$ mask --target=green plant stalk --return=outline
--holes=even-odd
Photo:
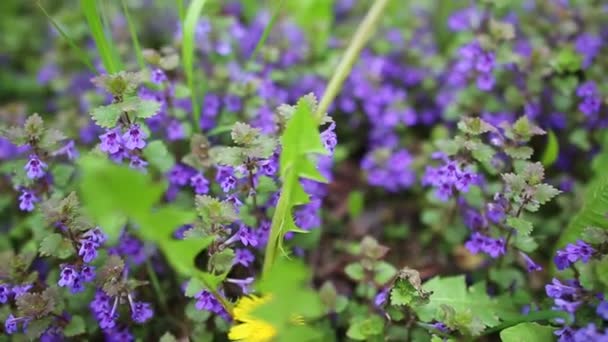
[[[146,269],[154,290],[162,309],[166,313],[170,312],[168,310],[166,298],[162,290],[157,276],[150,261],[150,259],[146,259]]]
[[[329,82],[327,87],[322,97],[315,116],[319,122],[339,92],[345,80],[349,75],[363,48],[371,37],[374,32],[379,21],[390,0],[374,0],[374,2],[356,31],[333,75]]]
[[[79,48],[72,38],[67,35],[67,34],[53,18],[49,14],[45,9],[40,2],[36,2],[38,6],[54,27],[75,52],[79,59],[88,67],[91,72],[96,72],[96,70],[85,51]]]
[[[131,15],[125,0],[121,0],[124,15],[127,21],[128,26],[133,45],[135,49],[137,61],[140,68],[143,69],[145,68],[145,63],[142,52],[138,37],[137,30],[135,24],[132,19]]]
[[[206,0],[193,0],[189,6],[183,23],[182,32],[182,57],[184,65],[184,71],[191,94],[191,98],[193,114],[194,127],[200,127],[199,121],[200,119],[200,111],[198,102],[196,100],[196,87],[194,77],[194,56],[195,58],[194,44],[195,28],[199,17],[205,4]]]
[[[262,272],[262,278],[266,277],[269,273],[276,260],[278,254],[279,240],[283,238],[282,233],[282,228],[285,221],[285,217],[292,214],[289,209],[290,207],[289,203],[290,201],[292,185],[294,181],[297,181],[297,177],[293,177],[294,172],[290,172],[287,177],[283,181],[279,199],[272,219],[268,240],[265,251],[265,255]]]
[[[362,49],[370,38],[389,0],[375,0],[352,39],[338,66],[336,72],[331,79],[315,114],[317,121],[320,121],[323,115],[327,110],[329,106],[340,90],[344,81],[349,74]],[[278,253],[280,239],[282,239],[283,226],[288,215],[292,215],[289,204],[294,183],[298,181],[297,175],[293,172],[289,172],[283,181],[279,199],[275,211],[273,215],[269,237],[265,251],[265,256],[262,273],[262,278],[267,276],[276,260]]]
[[[115,73],[121,70],[122,66],[118,56],[114,54],[111,45],[112,43],[104,30],[99,11],[95,0],[80,0],[81,8],[86,18],[90,30],[103,63],[108,73]]]
[[[258,41],[253,52],[249,57],[248,60],[254,60],[262,46],[264,45],[275,23],[279,16],[282,7],[285,0],[280,0],[280,1],[272,16],[270,21],[264,30],[262,35]]]
[[[181,23],[183,24],[185,19],[185,10],[184,1],[182,0],[176,0],[177,3],[178,15]]]

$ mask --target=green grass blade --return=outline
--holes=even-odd
[[[96,72],[96,70],[86,52],[79,47],[74,41],[49,14],[45,9],[40,2],[36,3],[43,13],[54,27],[60,34],[65,41],[69,44],[70,48],[74,51],[76,55],[91,71]]]
[[[345,80],[348,76],[360,54],[361,51],[370,38],[374,31],[387,6],[389,0],[376,0],[371,6],[363,20],[354,35],[328,84],[319,104],[316,115],[317,120],[321,120],[322,116],[326,113],[331,103],[339,92]]]
[[[183,24],[185,19],[185,10],[184,1],[182,0],[176,0],[177,3],[178,15],[181,23]]]
[[[97,2],[94,0],[81,0],[80,2],[82,11],[86,18],[90,30],[101,58],[102,62],[108,73],[117,73],[121,68],[121,64],[117,57],[113,52],[112,47],[112,43],[104,30],[99,11],[97,7]]]
[[[142,52],[138,37],[137,30],[135,24],[132,19],[127,5],[125,0],[121,0],[124,15],[126,19],[132,41],[135,51],[138,64],[141,69],[145,69],[145,63]]]
[[[254,50],[248,59],[249,60],[254,60],[259,51],[264,44],[268,37],[279,15],[284,2],[284,0],[280,0],[280,1],[272,16],[270,21],[264,30],[262,35],[256,45]]]
[[[184,72],[186,76],[188,86],[191,92],[191,97],[194,123],[194,127],[200,127],[199,121],[200,117],[200,111],[198,102],[196,100],[196,89],[194,75],[194,63],[195,55],[194,42],[196,25],[200,16],[206,0],[193,0],[188,7],[182,29],[182,57],[184,65]]]

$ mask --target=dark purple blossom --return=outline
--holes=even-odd
[[[27,177],[31,179],[39,179],[45,175],[45,169],[47,169],[47,164],[40,160],[38,156],[34,154],[29,155],[29,159],[24,168],[27,174]]]
[[[9,296],[10,296],[12,292],[11,288],[9,284],[0,284],[0,303],[4,304],[5,303],[9,300]]]
[[[569,267],[572,264],[580,260],[584,263],[587,263],[595,252],[595,250],[585,242],[580,240],[573,244],[569,244],[563,249],[557,251],[554,261],[558,269],[562,270]]]
[[[58,285],[62,287],[67,287],[72,288],[77,281],[79,277],[79,274],[75,267],[71,265],[65,265],[65,264],[61,266],[61,268],[60,277],[58,281]]]
[[[245,267],[249,267],[254,261],[255,257],[252,252],[247,249],[236,249],[235,252],[235,257],[233,262],[235,266],[236,265],[239,264]]]
[[[143,132],[138,124],[132,124],[128,129],[123,135],[122,138],[124,142],[125,147],[130,150],[139,149],[143,149],[146,144],[145,140],[146,136],[145,132]]]
[[[20,200],[19,206],[20,210],[28,212],[30,212],[34,210],[34,203],[38,202],[39,200],[34,194],[33,192],[24,189],[19,197],[19,202]]]
[[[520,254],[524,259],[526,263],[526,267],[528,272],[538,271],[542,270],[542,267],[536,263],[529,257],[526,253],[520,252]]]
[[[506,250],[505,242],[504,238],[495,239],[484,235],[476,231],[471,237],[465,244],[465,246],[471,253],[476,254],[482,252],[487,254],[493,258],[496,258],[500,256],[505,254]]]
[[[100,150],[109,154],[117,154],[122,146],[122,139],[120,133],[120,128],[114,128],[99,136],[101,142],[100,146]]]
[[[134,322],[142,324],[144,323],[154,316],[154,312],[152,309],[150,304],[145,302],[131,302],[131,316]]]
[[[210,185],[209,181],[205,178],[203,174],[199,172],[190,178],[190,184],[194,189],[195,193],[200,195],[209,193],[209,185]]]

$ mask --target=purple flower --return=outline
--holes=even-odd
[[[80,271],[80,278],[85,282],[90,282],[94,280],[96,275],[94,266],[87,265],[83,265]]]
[[[204,290],[200,292],[195,296],[196,302],[194,307],[198,310],[205,310],[215,312],[218,310],[218,307],[221,308],[221,304],[217,300],[210,292]]]
[[[216,181],[220,183],[222,190],[226,193],[235,188],[237,184],[237,180],[234,175],[233,169],[230,167],[218,167],[218,171],[216,175]]]
[[[555,335],[559,337],[559,342],[574,342],[573,336],[575,332],[571,327],[565,327],[563,328],[555,331],[554,334]]]
[[[332,122],[328,128],[324,130],[321,134],[321,138],[324,146],[327,151],[331,153],[333,153],[337,144],[337,136],[335,132],[335,128],[336,126],[334,122]]]
[[[94,260],[97,256],[97,249],[99,246],[98,244],[90,240],[86,239],[82,239],[78,242],[80,242],[80,247],[78,253],[79,256],[81,256],[84,262],[88,263]]]
[[[253,283],[254,279],[253,277],[249,277],[244,279],[239,279],[227,278],[226,281],[227,282],[237,285],[240,287],[243,294],[247,294],[250,293],[250,285]]]
[[[476,80],[477,86],[478,88],[483,91],[489,91],[493,89],[495,83],[495,79],[492,73],[482,73],[477,76],[477,82]]]
[[[68,287],[72,288],[77,281],[79,277],[79,273],[77,271],[74,266],[68,265],[62,265],[61,268],[60,277],[58,283],[59,286],[64,287]]]
[[[136,170],[143,171],[145,173],[148,162],[142,159],[138,156],[134,155],[135,156],[131,156],[130,160],[129,167]]]
[[[250,229],[245,226],[241,226],[241,227],[235,236],[236,236],[244,246],[248,246],[249,245],[254,246],[254,247],[258,245],[258,241],[257,236],[253,233],[251,229]]]
[[[24,168],[27,173],[27,177],[31,179],[37,179],[42,177],[46,174],[44,170],[48,167],[47,164],[40,160],[36,154],[32,154],[29,156],[29,160],[26,164]]]
[[[191,185],[194,189],[195,193],[200,195],[203,194],[207,194],[209,191],[209,181],[205,178],[203,174],[199,172],[190,178],[190,183]]]
[[[242,106],[240,97],[236,95],[232,94],[229,94],[224,97],[224,102],[226,109],[227,110],[231,112],[237,112],[241,110]]]
[[[122,145],[122,139],[120,135],[120,128],[113,128],[115,129],[107,130],[104,134],[99,136],[101,142],[100,146],[100,150],[109,154],[116,154],[120,149]]]
[[[526,263],[527,271],[529,272],[538,271],[542,270],[542,267],[534,262],[526,253],[520,252],[519,251],[520,254],[524,259]]]
[[[11,335],[17,332],[18,328],[17,324],[20,318],[16,318],[11,314],[10,313],[5,322],[4,329],[6,334]]]
[[[567,285],[562,283],[557,279],[553,277],[552,283],[545,286],[545,290],[547,295],[548,296],[555,299],[560,298],[567,296],[571,296],[575,294],[579,291],[580,287],[573,285]]]
[[[171,120],[166,129],[168,139],[171,141],[179,140],[184,138],[185,137],[185,133],[182,124],[177,120]]]
[[[145,147],[146,143],[144,139],[146,138],[146,134],[143,132],[138,124],[134,124],[129,127],[129,129],[123,134],[122,139],[123,137],[125,147],[130,150],[138,149],[142,149]]]
[[[28,212],[30,212],[34,210],[34,203],[38,202],[39,200],[34,194],[34,193],[28,190],[22,190],[22,194],[19,197],[19,202],[20,200],[19,206],[20,210]]]
[[[583,241],[579,240],[574,244],[569,244],[563,249],[557,251],[554,261],[558,269],[562,270],[568,267],[572,264],[580,260],[584,263],[587,263],[595,252],[593,248]]]
[[[476,61],[475,67],[479,72],[484,73],[489,73],[493,70],[495,62],[495,54],[492,52],[483,52],[481,53],[480,53]]]
[[[118,316],[117,314],[112,314],[108,312],[103,311],[105,312],[100,312],[97,318],[98,318],[100,328],[104,330],[114,328],[116,324],[115,320],[119,317]]]
[[[154,314],[150,304],[145,302],[131,302],[131,316],[133,320],[137,323],[143,323],[150,319]]]
[[[506,251],[505,240],[502,238],[498,239],[494,239],[490,237],[484,235],[478,232],[476,232],[471,236],[470,240],[465,243],[465,247],[473,254],[477,254],[480,252],[486,253],[493,258],[497,258],[501,255],[504,255]]]
[[[501,223],[505,216],[505,208],[501,205],[497,203],[488,203],[486,207],[486,216],[491,222],[496,223]]]
[[[162,70],[158,68],[154,68],[156,69],[152,70],[151,77],[151,81],[156,84],[162,84],[162,83],[167,81],[168,79],[166,75],[163,70]]]
[[[11,294],[12,293],[11,288],[9,284],[0,284],[0,303],[6,303],[9,299],[9,297]]]
[[[106,236],[99,227],[95,227],[95,228],[89,230],[85,232],[82,236],[82,237],[87,239],[99,245],[103,244],[106,240],[107,238]]]
[[[177,164],[169,171],[168,176],[169,182],[176,185],[183,186],[187,184],[194,173],[194,171],[189,167],[181,164]]]
[[[22,285],[17,285],[13,286],[12,291],[13,294],[15,298],[18,298],[29,291],[33,286],[30,284],[26,284]]]
[[[604,300],[602,300],[598,305],[596,309],[596,313],[603,319],[607,321],[608,321],[608,301]]]
[[[581,98],[594,97],[598,95],[598,91],[595,82],[591,81],[587,81],[579,86],[576,91],[576,95]]]
[[[386,303],[388,296],[388,290],[382,290],[375,296],[374,301],[374,305],[377,307],[381,307]]]
[[[75,148],[75,144],[73,140],[68,141],[63,147],[57,150],[52,153],[53,156],[64,155],[66,155],[69,160],[73,160],[74,158],[78,156],[78,152]]]
[[[235,257],[233,263],[235,265],[239,264],[245,267],[249,267],[254,261],[255,257],[252,252],[247,249],[236,249],[235,252]]]

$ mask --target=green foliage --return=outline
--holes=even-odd
[[[143,154],[147,161],[153,166],[157,168],[160,172],[164,173],[170,170],[174,166],[175,162],[175,158],[169,151],[167,147],[163,141],[159,140],[154,140],[147,144],[147,145],[143,151]]]
[[[182,29],[182,57],[184,65],[184,72],[186,76],[187,84],[190,89],[194,123],[195,127],[199,127],[200,113],[200,105],[196,98],[196,85],[194,71],[195,50],[194,47],[195,29],[203,8],[207,0],[193,0],[188,7],[184,18],[182,21],[183,24]]]
[[[509,146],[504,148],[504,150],[506,154],[515,159],[528,159],[533,155],[534,151],[531,147],[527,146],[523,146],[513,147]]]
[[[197,195],[195,199],[196,209],[204,225],[208,226],[229,224],[237,220],[238,216],[232,204],[228,202],[222,201],[207,195]]]
[[[515,308],[508,302],[489,297],[486,292],[486,287],[484,283],[479,283],[467,288],[464,276],[455,276],[451,277],[436,277],[422,285],[422,290],[432,293],[428,304],[413,308],[422,322],[430,322],[434,320],[443,321],[447,315],[461,326],[454,326],[453,328],[468,330],[474,335],[479,334],[484,328],[497,326],[504,317],[516,315]]]
[[[101,225],[111,241],[115,242],[125,221],[115,219],[119,217],[126,218],[137,224],[139,228],[133,231],[143,239],[157,243],[168,261],[178,273],[188,276],[201,275],[194,262],[195,257],[213,241],[213,237],[205,237],[181,240],[173,240],[172,235],[174,230],[180,226],[195,221],[195,215],[192,211],[182,209],[174,205],[156,206],[166,188],[165,184],[154,183],[149,175],[141,173],[123,166],[115,165],[109,161],[91,156],[85,156],[80,159],[79,164],[82,171],[82,177],[80,189],[87,212],[92,218]]]
[[[350,338],[354,340],[358,340],[363,341],[367,340],[375,336],[380,336],[384,331],[384,320],[380,317],[376,315],[373,315],[368,317],[361,316],[357,316],[351,321],[348,329],[346,334]]]
[[[575,72],[581,68],[583,57],[575,52],[571,46],[566,46],[559,50],[557,54],[554,57],[549,63],[553,69],[559,73],[571,72]]]
[[[160,103],[153,100],[144,100],[137,97],[131,97],[126,99],[122,102],[109,104],[109,105],[98,107],[92,110],[91,115],[96,124],[105,128],[113,128],[123,112],[134,112],[136,117],[145,119],[155,115],[160,108]]]
[[[86,327],[84,319],[80,316],[73,316],[67,326],[65,327],[63,332],[65,336],[70,337],[71,337],[83,334],[86,332]]]
[[[362,213],[364,206],[364,196],[363,192],[359,191],[354,191],[349,193],[347,201],[348,211],[351,218],[356,218]]]
[[[542,164],[546,167],[551,166],[556,161],[559,154],[559,142],[554,132],[549,130],[547,137],[547,143],[541,159]]]
[[[333,6],[334,0],[303,0],[299,1],[287,1],[287,7],[289,12],[293,14],[297,23],[307,32],[307,36],[312,40],[311,45],[314,52],[319,53],[325,48],[331,31],[330,28],[333,21]]]
[[[233,125],[231,132],[232,141],[238,146],[217,146],[210,149],[209,154],[212,160],[216,163],[222,165],[226,165],[236,167],[245,163],[250,159],[267,159],[272,155],[276,147],[276,140],[269,136],[262,134],[260,130],[244,123],[238,122]]]
[[[464,133],[472,135],[479,135],[490,132],[497,132],[496,128],[491,125],[478,117],[466,117],[458,122],[458,128]]]
[[[61,234],[53,233],[48,235],[41,241],[40,245],[39,252],[41,256],[54,256],[60,259],[66,259],[74,254],[74,250],[69,240],[64,238]]]
[[[283,183],[279,200],[272,220],[271,229],[266,251],[266,258],[264,264],[264,274],[269,270],[274,261],[279,250],[283,250],[283,237],[288,232],[303,232],[295,224],[292,214],[293,206],[305,204],[310,200],[299,181],[300,177],[322,182],[326,181],[309,158],[309,154],[327,154],[322,142],[311,104],[304,99],[300,99],[292,116],[289,120],[281,138],[282,151],[280,159],[280,176]]]
[[[131,16],[126,0],[121,0],[121,2],[123,13],[128,25],[129,31],[137,59],[139,67],[143,69],[145,66],[145,62],[143,56],[141,47],[138,36],[136,25]]]
[[[553,331],[556,329],[550,327],[531,322],[533,323],[521,323],[503,330],[500,333],[501,342],[539,342],[550,341],[554,339]]]
[[[398,276],[394,283],[390,293],[390,304],[396,306],[417,306],[427,304],[429,300],[430,293],[426,292],[422,287],[419,273],[415,270],[405,268],[400,271]]]
[[[270,295],[272,299],[252,312],[253,316],[262,319],[275,327],[280,341],[308,341],[318,334],[313,327],[308,325],[294,325],[292,321],[294,317],[300,316],[307,320],[317,318],[324,313],[322,302],[318,294],[309,288],[310,272],[303,263],[280,258],[273,267],[257,285],[257,289],[264,295]]]
[[[102,62],[108,73],[115,73],[123,69],[122,62],[121,62],[113,43],[111,35],[106,30],[103,26],[97,2],[94,0],[80,0],[81,9],[85,16]]]
[[[285,1],[284,0],[280,0],[273,11],[273,13],[270,22],[266,26],[252,53],[249,57],[250,60],[255,60],[255,58],[266,41],[279,16],[281,12],[282,7]],[[248,7],[245,4],[244,7]]]
[[[528,235],[532,232],[533,228],[532,222],[530,222],[522,218],[518,217],[514,217],[510,216],[511,217],[507,217],[506,224],[511,227],[515,229],[518,233],[519,234],[524,235]]]

